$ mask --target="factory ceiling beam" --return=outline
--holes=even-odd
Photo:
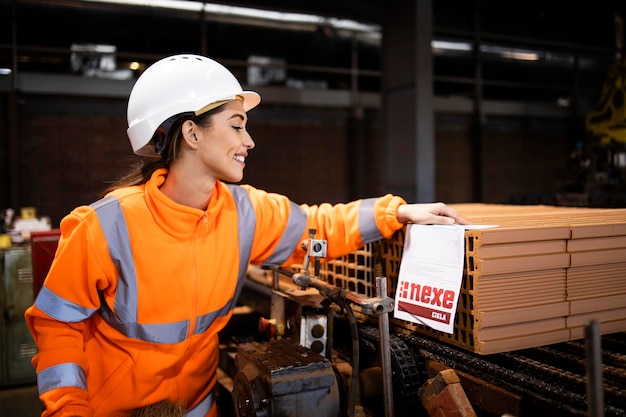
[[[431,47],[432,33],[432,0],[415,0],[411,2],[389,2],[386,8],[386,22],[383,28],[383,118],[384,164],[384,191],[404,196],[408,201],[429,202],[435,199],[434,101],[432,55]]]

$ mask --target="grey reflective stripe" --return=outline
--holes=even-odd
[[[34,304],[35,306],[48,315],[60,321],[67,322],[77,322],[85,320],[93,314],[97,309],[89,309],[68,301],[52,292],[47,287],[43,286],[38,294]]]
[[[212,392],[211,392],[198,404],[192,409],[187,412],[186,415],[188,417],[205,417],[209,412],[213,405],[214,400],[214,396]]]
[[[178,322],[161,324],[120,323],[103,301],[103,307],[100,312],[104,319],[109,325],[128,337],[150,342],[164,344],[173,344],[181,342],[185,340],[188,332],[189,324],[187,320]]]
[[[101,295],[101,305],[100,312],[105,321],[111,326],[126,336],[154,343],[171,344],[182,342],[187,336],[189,325],[188,320],[178,322],[159,324],[137,324],[138,308],[138,296],[135,265],[130,246],[130,239],[125,218],[118,200],[113,197],[107,197],[91,205],[95,210],[108,245],[110,255],[118,274],[118,284],[116,294],[114,310],[112,311]]]
[[[220,310],[208,313],[204,315],[197,317],[196,326],[194,330],[194,334],[200,334],[204,332],[209,328],[216,318],[227,315],[234,306],[232,305],[233,299],[231,299]],[[239,282],[238,285],[239,288]]]
[[[300,243],[300,239],[305,231],[308,219],[306,214],[300,206],[292,202],[291,201],[290,213],[287,226],[276,248],[270,257],[264,261],[263,266],[278,266],[285,262],[291,255]]]
[[[53,389],[65,387],[76,387],[87,390],[85,373],[81,367],[74,363],[65,363],[63,364],[56,365],[41,371],[37,375],[37,379],[38,391],[40,395]]]
[[[361,238],[364,244],[367,244],[376,241],[381,240],[383,237],[375,222],[375,215],[374,206],[377,199],[375,198],[361,200],[359,207],[359,226],[361,233]]]
[[[244,285],[247,274],[254,237],[256,222],[256,214],[253,207],[246,189],[240,186],[232,185],[228,185],[236,204],[238,217],[239,258],[239,271],[237,287],[235,295],[225,307],[234,308]]]
[[[130,240],[124,215],[118,200],[113,197],[107,197],[96,202],[91,205],[95,210],[107,242],[110,254],[118,273],[118,284],[114,308],[116,320],[121,323],[136,323],[138,314],[137,309],[138,298],[137,293],[136,273],[130,245]]]

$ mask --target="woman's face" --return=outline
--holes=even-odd
[[[198,140],[198,153],[208,174],[220,180],[231,182],[238,182],[242,180],[245,163],[249,150],[254,148],[255,144],[246,129],[247,116],[242,103],[238,100],[233,100],[223,105],[223,110],[211,116],[211,126],[204,128],[198,125],[196,136]]]

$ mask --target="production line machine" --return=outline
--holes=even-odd
[[[320,259],[326,256],[326,241],[314,239],[315,230],[311,230],[309,240],[302,245],[307,249],[304,267],[298,272],[273,267],[269,318],[259,317],[258,335],[265,340],[237,344],[233,362],[235,370],[232,388],[233,403],[236,416],[292,416],[325,417],[365,415],[359,396],[364,396],[363,387],[359,387],[360,336],[352,306],[356,306],[360,312],[378,322],[378,332],[370,332],[368,338],[373,350],[384,353],[378,358],[369,390],[382,391],[383,416],[394,416],[394,406],[391,361],[391,346],[388,313],[393,310],[393,300],[387,296],[386,279],[380,276],[377,281],[377,297],[366,298],[318,279]],[[336,349],[337,345],[345,345],[345,341],[337,341],[336,334],[337,316],[345,317],[346,331],[340,333],[349,335],[348,351]],[[290,278],[295,287],[289,289],[281,278]],[[314,261],[314,274],[309,273],[309,261]]]
[[[325,256],[326,242],[315,239],[313,230],[304,245],[308,251],[304,266],[297,271],[272,268],[268,270],[252,269],[237,312],[221,336],[220,381],[221,415],[239,417],[301,416],[312,417],[385,417],[457,415],[462,416],[523,416],[551,414],[555,417],[592,416],[626,416],[626,335],[621,333],[600,337],[596,326],[589,326],[585,340],[483,356],[451,346],[423,335],[407,332],[390,324],[389,313],[393,311],[394,300],[387,296],[387,279],[382,275],[376,277],[376,297],[367,298],[347,289],[336,287],[318,278],[320,258]],[[309,262],[313,263],[313,272],[309,273]]]

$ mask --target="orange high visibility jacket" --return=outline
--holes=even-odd
[[[43,287],[25,316],[38,348],[32,363],[36,366],[39,395],[46,409],[41,416],[115,416],[128,414],[131,410],[166,399],[186,402],[189,416],[217,416],[212,396],[218,363],[218,333],[230,318],[245,279],[248,265],[285,265],[303,262],[305,253],[301,246],[311,228],[316,229],[316,239],[328,239],[328,259],[342,256],[369,242],[389,237],[402,226],[396,219],[396,208],[405,201],[390,195],[343,204],[297,205],[283,196],[262,191],[249,186],[217,183],[206,211],[176,204],[158,190],[168,172],[163,169],[155,172],[146,184],[117,190],[89,206],[78,207],[62,220],[58,250]]]

